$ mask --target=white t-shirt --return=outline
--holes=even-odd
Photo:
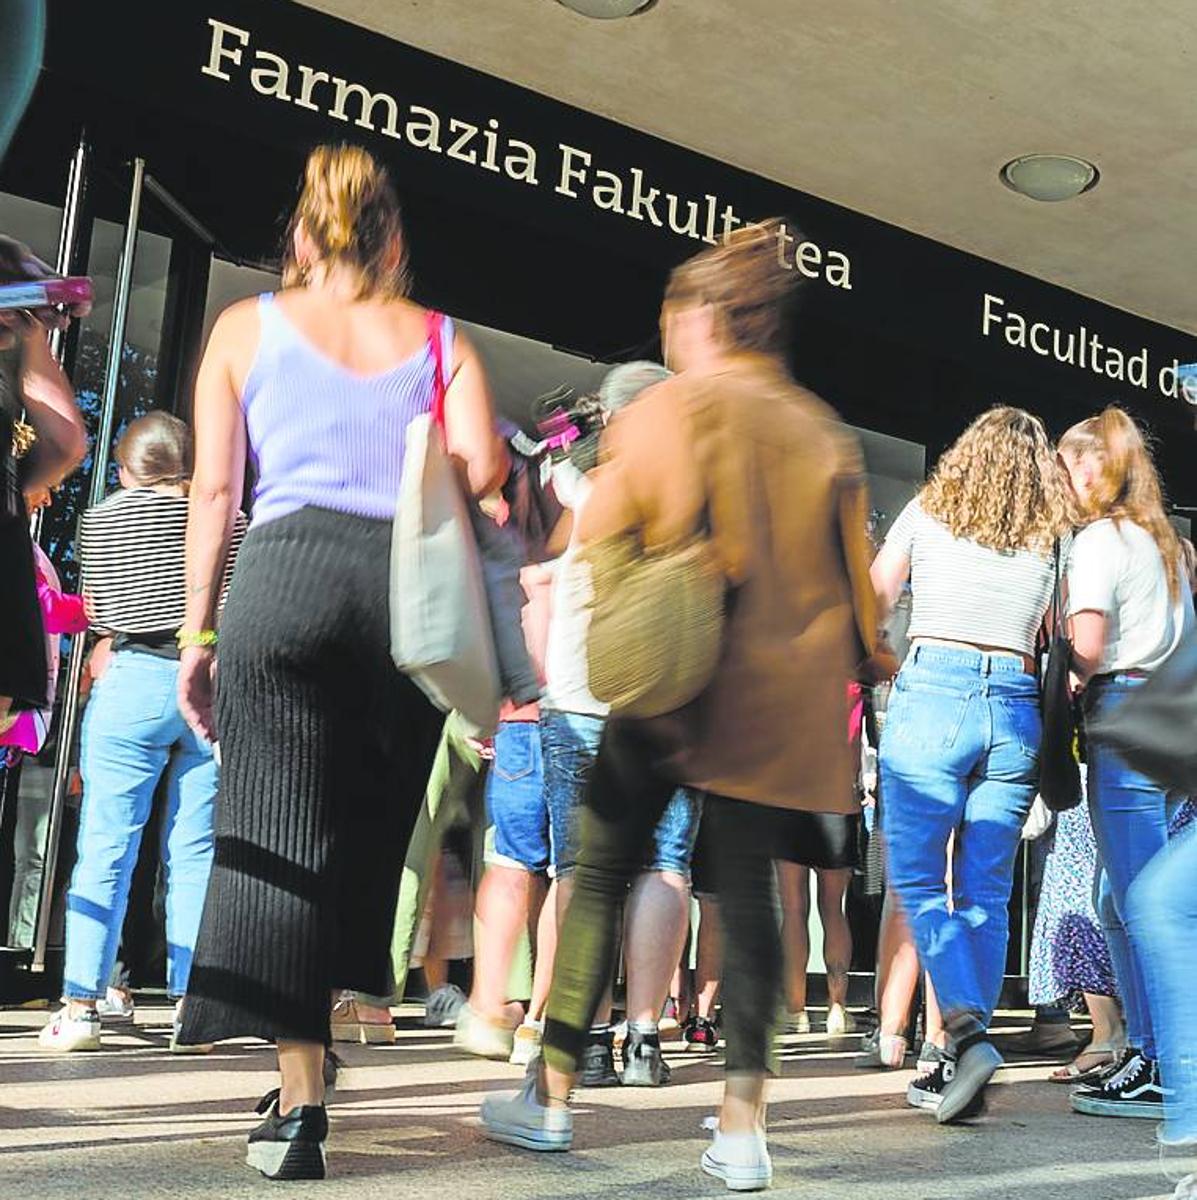
[[[592,589],[589,565],[580,559],[575,537],[556,565],[552,593],[551,615],[545,664],[546,684],[541,702],[542,708],[606,718],[609,709],[592,695],[589,688],[587,642],[591,616]],[[576,522],[590,489],[588,481],[567,463],[554,469],[554,490],[563,504],[572,509]]]
[[[1053,595],[1055,564],[1053,552],[999,551],[953,535],[945,525],[925,512],[916,496],[894,522],[886,540],[886,550],[899,552],[911,562],[912,609],[907,638],[930,638],[1003,648],[1029,655],[1033,654],[1037,635]]]
[[[1170,596],[1164,561],[1150,532],[1127,520],[1101,519],[1085,527],[1074,539],[1068,570],[1069,614],[1096,610],[1107,617],[1106,645],[1097,674],[1131,670],[1152,671],[1170,655],[1194,620],[1192,597],[1179,564],[1180,588],[1176,601]]]

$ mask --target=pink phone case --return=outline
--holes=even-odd
[[[70,307],[92,303],[93,293],[91,280],[86,277],[68,277],[0,284],[0,310],[25,309],[32,310],[62,306]]]

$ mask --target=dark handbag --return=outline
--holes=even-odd
[[[1083,797],[1077,752],[1078,740],[1077,708],[1071,691],[1070,676],[1073,658],[1073,648],[1065,633],[1061,597],[1060,545],[1057,539],[1054,555],[1054,580],[1050,630],[1047,636],[1047,658],[1041,680],[1042,737],[1040,753],[1039,793],[1052,812],[1064,812],[1079,805]]]
[[[1187,794],[1197,793],[1197,631],[1191,630],[1173,652],[1145,683],[1131,691],[1122,702],[1087,723],[1087,737],[1116,751],[1129,765],[1168,789]]]

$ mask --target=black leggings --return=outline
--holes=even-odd
[[[580,845],[573,894],[560,935],[544,1033],[545,1061],[556,1070],[575,1074],[595,1013],[610,980],[614,965],[618,913],[630,882],[643,868],[644,848],[678,783],[657,768],[658,755],[645,725],[612,720],[605,730],[581,816]],[[705,801],[703,820],[710,823],[714,878],[724,935],[722,1005],[727,1041],[726,1065],[728,1073],[763,1073],[771,1069],[773,1029],[782,993],[782,949],[776,915],[773,867],[773,813],[763,806],[711,795]]]

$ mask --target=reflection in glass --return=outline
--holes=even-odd
[[[131,296],[113,429],[115,444],[130,421],[150,410],[154,403],[172,240],[160,235],[143,232],[138,235]],[[114,289],[123,231],[119,225],[98,219],[95,224],[88,267],[96,297],[92,313],[81,323],[73,383],[93,442],[99,425],[102,390],[108,355]],[[67,590],[77,589],[78,571],[74,553],[74,538],[79,514],[85,505],[95,455],[90,451],[79,470],[66,481],[44,521],[42,543],[57,567]],[[117,486],[117,465],[110,461],[108,489]]]

